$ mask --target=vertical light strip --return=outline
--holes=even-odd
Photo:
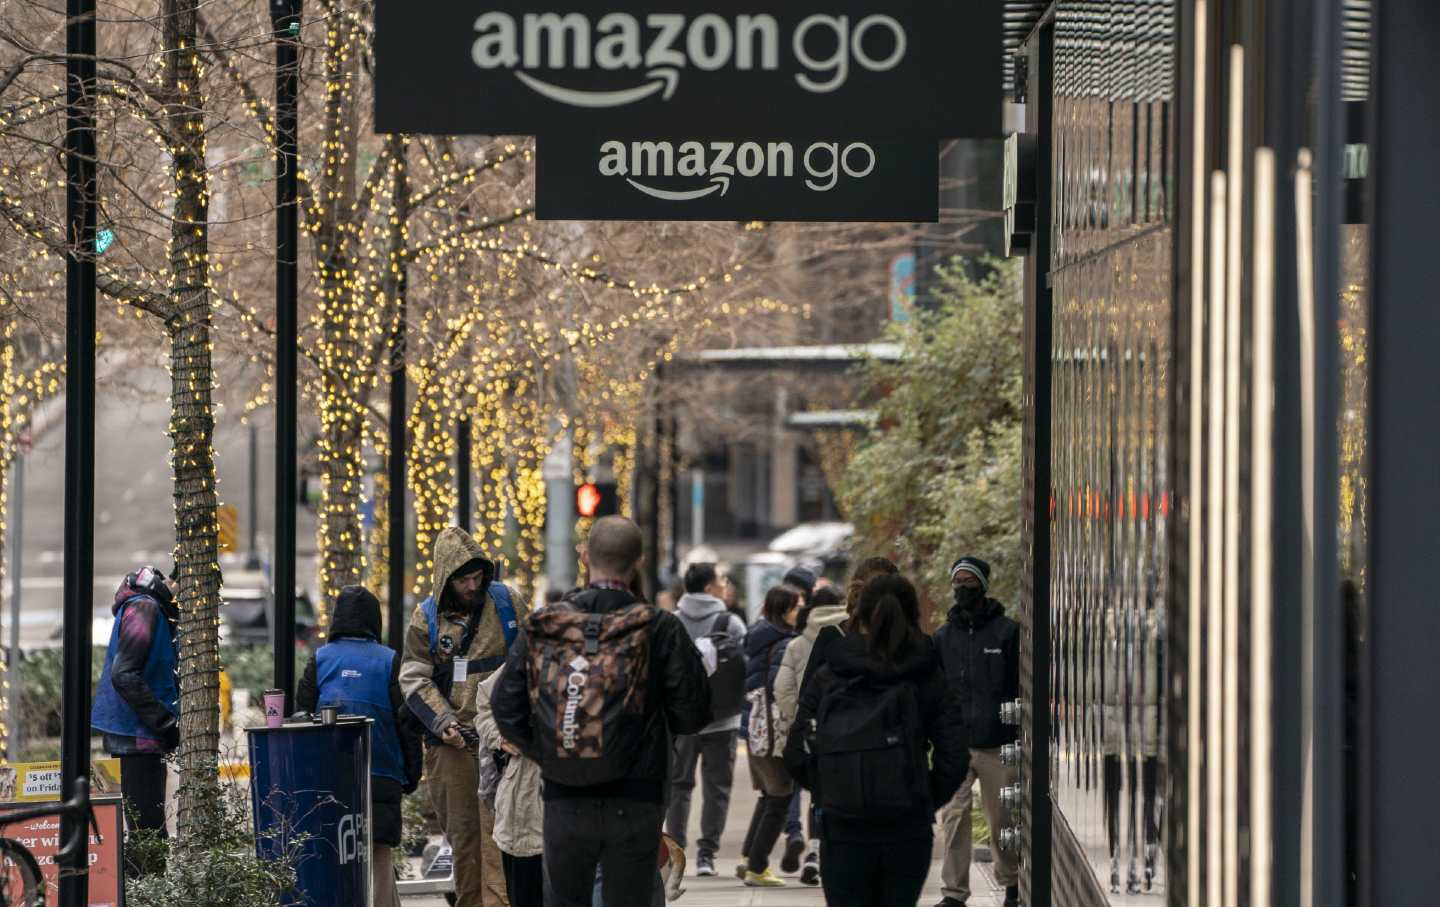
[[[1250,907],[1269,907],[1271,900],[1272,858],[1272,628],[1273,624],[1272,565],[1273,450],[1274,408],[1275,209],[1276,197],[1274,149],[1256,148],[1254,160],[1254,226],[1251,240],[1253,259],[1253,346],[1251,468],[1251,566],[1250,617],[1251,621],[1250,782],[1249,837],[1251,848]]]
[[[1207,681],[1206,710],[1206,899],[1208,907],[1235,907],[1224,902],[1221,881],[1223,870],[1222,816],[1221,812],[1222,750],[1221,722],[1224,697],[1222,669],[1223,589],[1220,578],[1225,568],[1223,561],[1223,502],[1225,317],[1224,288],[1226,257],[1226,219],[1227,191],[1225,173],[1216,170],[1211,176],[1210,204],[1209,361],[1207,480],[1208,503],[1207,524],[1206,641]]]
[[[1316,366],[1313,214],[1312,209],[1313,176],[1310,149],[1301,149],[1297,157],[1295,188],[1297,276],[1297,297],[1300,349],[1302,550],[1301,585],[1301,664],[1302,702],[1301,716],[1302,782],[1300,873],[1300,907],[1311,907],[1315,903],[1313,853],[1314,780],[1313,765],[1314,717],[1316,705],[1314,698],[1314,581],[1316,438],[1315,414]]]
[[[1223,798],[1224,822],[1224,904],[1239,905],[1239,788],[1240,662],[1239,643],[1240,603],[1240,501],[1241,357],[1243,309],[1242,292],[1243,271],[1244,147],[1244,48],[1237,44],[1230,47],[1227,171],[1227,225],[1225,407],[1225,505],[1224,568],[1218,579],[1224,586],[1224,775]]]
[[[1202,592],[1204,510],[1203,501],[1204,425],[1205,219],[1207,210],[1205,186],[1206,164],[1207,33],[1208,19],[1207,0],[1194,0],[1194,51],[1192,145],[1190,289],[1190,446],[1188,555],[1189,559],[1188,634],[1186,641],[1189,665],[1186,693],[1188,717],[1185,735],[1188,778],[1186,851],[1187,857],[1187,903],[1192,907],[1200,905],[1201,884],[1202,732],[1203,647]]]

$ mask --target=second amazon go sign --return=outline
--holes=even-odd
[[[842,124],[872,134],[918,138],[999,137],[1001,125],[1001,0],[786,0],[782,8],[734,10],[712,0],[674,0],[613,5],[583,0],[552,6],[550,0],[376,0],[376,129],[384,133],[597,134],[621,124],[631,134],[689,134],[828,135]]]
[[[930,221],[937,220],[938,147],[936,141],[824,140],[808,142],[739,140],[664,140],[541,136],[536,149],[537,215],[543,219],[695,220]]]

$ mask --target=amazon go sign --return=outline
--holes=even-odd
[[[582,1],[552,9],[535,0],[376,0],[376,128],[381,132],[516,134],[596,133],[619,122],[638,132],[680,130],[713,135],[738,125],[757,134],[828,134],[838,122],[864,122],[874,134],[927,138],[999,136],[1001,123],[1001,0],[829,0],[801,0],[737,13],[715,6],[715,0],[684,0],[619,7]]]
[[[537,214],[541,219],[907,221],[937,220],[938,143],[931,141],[898,142],[892,139],[825,139],[804,142],[732,139],[687,139],[551,138],[541,135],[536,150]]]

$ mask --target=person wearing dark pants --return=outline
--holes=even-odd
[[[116,591],[112,608],[115,619],[91,714],[91,726],[104,734],[105,750],[122,761],[121,783],[129,830],[166,836],[166,756],[179,745],[176,625],[179,620],[173,590],[160,570],[148,565],[126,576]],[[130,857],[125,870],[130,878],[164,871],[163,859],[154,848],[136,848],[155,855],[153,865]]]
[[[516,857],[502,851],[501,858],[511,907],[545,907],[545,896],[543,856],[527,857]]]
[[[919,628],[919,599],[912,584],[901,576],[881,576],[868,583],[860,595],[848,633],[833,649],[829,661],[802,691],[796,717],[785,751],[785,764],[794,778],[813,793],[820,808],[822,882],[827,904],[838,907],[914,907],[928,875],[933,844],[934,815],[939,805],[950,801],[969,769],[969,751],[958,705],[949,690],[935,647]]]
[[[700,875],[714,875],[714,860],[719,848],[731,799],[737,747],[737,732],[732,729],[709,734],[683,736],[675,738],[670,800],[666,823],[667,831],[681,846],[685,846],[698,763],[702,787],[703,801],[700,822],[700,836],[697,842],[697,868]]]
[[[517,753],[538,763],[542,777],[544,867],[552,895],[546,907],[590,907],[597,867],[602,874],[604,907],[650,907],[656,885],[672,735],[696,734],[713,720],[710,689],[701,655],[676,617],[639,601],[631,589],[644,556],[643,535],[636,523],[622,517],[605,517],[591,527],[581,557],[590,577],[587,587],[532,615],[516,640],[490,698],[491,712],[500,735]]]
[[[782,760],[786,728],[774,696],[774,685],[786,647],[797,635],[794,628],[803,602],[799,590],[783,585],[769,589],[764,602],[763,617],[748,631],[745,648],[747,663],[747,698],[741,724],[746,730],[751,786],[762,795],[756,805],[742,850],[743,864],[740,877],[747,887],[780,887],[787,884],[770,870],[770,856],[786,825],[787,815],[795,788]]]

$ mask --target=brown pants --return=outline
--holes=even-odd
[[[478,768],[475,756],[466,750],[444,745],[426,747],[425,768],[431,800],[441,827],[452,848],[457,907],[509,907],[502,857],[493,837],[494,815],[480,801],[478,795]]]
[[[963,902],[970,896],[970,871],[972,851],[972,796],[974,783],[978,780],[981,788],[983,810],[989,824],[996,882],[1004,888],[1018,883],[1018,866],[1016,856],[999,848],[1000,830],[1014,825],[1013,816],[1001,806],[999,794],[1001,788],[1016,783],[1016,771],[1000,761],[1000,749],[970,750],[970,771],[954,798],[942,813],[945,853],[942,869],[942,895]]]
[[[375,844],[372,856],[372,874],[374,894],[374,907],[400,907],[393,857],[394,851],[389,845]]]

